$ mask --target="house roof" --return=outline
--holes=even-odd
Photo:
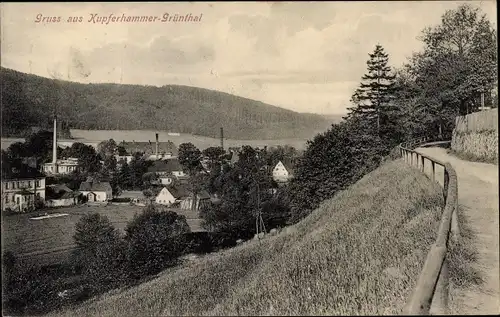
[[[58,184],[56,185],[50,185],[46,186],[46,199],[50,200],[51,199],[64,199],[76,197],[80,194],[78,191],[74,191],[69,188],[64,184]]]
[[[102,192],[106,192],[113,191],[109,182],[92,182],[86,181],[88,182],[81,182],[79,190],[81,191]]]
[[[156,144],[154,141],[150,142],[127,142],[123,141],[117,146],[123,146],[127,152],[127,153],[132,154],[136,152],[140,152],[151,155],[156,153]],[[174,143],[170,141],[166,142],[158,142],[158,151],[161,155],[161,153],[172,153],[172,155],[178,155],[178,150]]]
[[[181,171],[183,170],[181,164],[180,164],[178,159],[173,158],[173,159],[162,160],[154,161],[152,166],[148,168],[148,172],[155,172],[153,173],[162,172],[167,172],[171,173],[175,171]]]
[[[122,191],[121,195],[120,193],[120,198],[130,198],[134,199],[137,198],[141,198],[139,199],[145,198],[143,192],[141,191]]]
[[[184,198],[190,196],[190,192],[183,186],[181,185],[177,185],[175,186],[171,186],[167,187],[167,190],[171,193],[173,197],[177,199]]]
[[[25,164],[16,164],[16,166],[2,166],[2,180],[6,180],[27,179],[34,179],[45,178],[45,175],[36,169],[32,167]]]
[[[209,193],[205,190],[202,191],[198,194],[198,198],[201,199],[210,199],[210,197]]]
[[[282,160],[277,163],[281,162],[284,166],[288,172],[289,173],[293,173],[294,169],[294,165],[292,161],[290,160],[284,159],[286,160]]]

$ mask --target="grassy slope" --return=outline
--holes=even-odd
[[[50,129],[54,107],[56,107],[61,124],[71,128],[104,130],[109,129],[122,130],[150,129],[186,133],[191,133],[211,137],[219,135],[219,129],[223,125],[226,138],[234,139],[257,139],[310,138],[317,132],[326,129],[333,123],[332,119],[315,114],[303,114],[277,107],[257,101],[217,91],[193,87],[172,85],[162,87],[112,84],[85,84],[49,79],[8,69],[1,67],[2,89],[2,135],[16,136],[26,129],[36,126]]]
[[[180,267],[165,271],[158,278],[127,290],[117,290],[85,303],[73,311],[65,311],[58,314],[69,316],[80,315],[112,316],[131,315],[229,315],[370,314],[395,314],[400,313],[416,282],[430,245],[434,242],[443,203],[439,188],[418,171],[408,168],[399,161],[394,161],[385,164],[365,177],[346,191],[325,202],[316,210],[299,224],[287,228],[277,235],[268,237],[260,243],[253,241],[220,253],[206,256]]]

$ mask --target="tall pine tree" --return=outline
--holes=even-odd
[[[362,81],[352,96],[351,101],[355,107],[348,108],[349,112],[346,119],[359,121],[365,125],[376,128],[377,135],[381,136],[381,126],[385,123],[389,123],[394,106],[391,102],[393,95],[394,82],[395,76],[391,74],[391,70],[388,65],[388,56],[381,45],[377,44],[373,53],[369,54],[370,58],[367,62],[368,73],[362,77]]]

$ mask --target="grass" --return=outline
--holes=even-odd
[[[477,260],[478,253],[474,243],[475,236],[469,225],[463,210],[464,206],[459,206],[457,215],[460,231],[460,236],[456,241],[451,239],[449,251],[449,276],[452,287],[462,289],[477,285],[483,284],[483,280],[480,273],[473,265]]]
[[[163,272],[155,279],[131,288],[113,291],[84,303],[72,310],[59,311],[56,315],[66,316],[83,315],[110,316],[133,315],[334,315],[371,314],[400,314],[415,285],[430,247],[435,240],[443,203],[440,188],[417,170],[408,168],[401,160],[386,163],[349,188],[327,201],[301,222],[263,240],[247,242],[232,249],[204,256],[180,266]]]
[[[21,214],[16,214],[8,216],[4,216],[2,220],[2,235],[3,251],[10,250],[20,259],[40,265],[56,264],[64,260],[73,246],[73,236],[75,225],[83,215],[93,212],[97,212],[108,217],[115,227],[123,230],[128,221],[132,219],[135,213],[141,210],[141,207],[124,205],[92,206],[81,205],[76,207],[67,207],[55,209],[49,213],[65,213],[69,214],[68,216],[39,220],[30,220],[37,213]]]

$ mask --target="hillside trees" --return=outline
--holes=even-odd
[[[442,18],[441,24],[435,27],[423,29],[421,39],[425,47],[422,52],[415,53],[405,67],[417,92],[411,100],[412,107],[426,122],[428,128],[441,134],[449,134],[453,128],[455,116],[469,113],[480,106],[482,93],[484,93],[486,105],[493,103],[490,98],[492,90],[498,81],[497,74],[497,40],[496,33],[485,15],[481,15],[479,9],[467,4],[462,4],[457,9],[446,11]],[[426,118],[430,115],[430,120]]]
[[[346,122],[333,125],[331,129],[322,134],[317,135],[312,141],[308,141],[307,149],[297,163],[294,176],[289,185],[289,195],[291,212],[290,223],[295,223],[307,215],[318,206],[323,200],[331,198],[337,192],[345,189],[370,171],[376,168],[387,151],[380,138],[374,134],[366,133],[364,126],[354,119]]]

